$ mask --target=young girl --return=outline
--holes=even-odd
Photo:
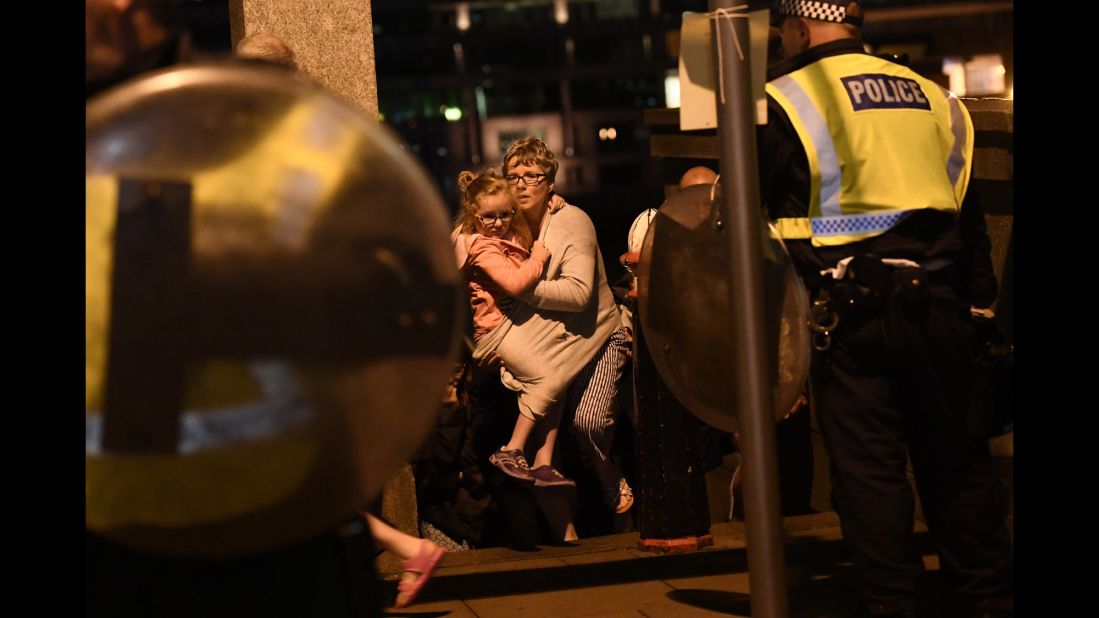
[[[512,324],[503,311],[513,298],[529,291],[540,279],[549,254],[542,242],[531,243],[532,235],[523,216],[518,214],[518,205],[505,180],[490,169],[478,174],[466,170],[457,177],[462,199],[459,227],[467,242],[467,255],[461,269],[469,284],[470,301],[473,312],[475,349],[472,358],[479,360],[497,352]],[[509,389],[520,392],[520,412],[510,441],[490,457],[490,462],[512,477],[541,486],[575,485],[548,464],[531,470],[524,454],[526,443],[539,419],[545,416],[549,406],[556,402],[537,393],[538,376],[512,375],[508,367],[530,366],[530,359],[502,358],[501,379]]]
[[[473,312],[474,340],[480,346],[481,341],[505,322],[505,315],[502,309],[510,302],[510,298],[525,293],[537,283],[549,255],[542,242],[531,243],[532,235],[523,217],[516,216],[517,206],[505,180],[487,171],[479,175],[464,170],[458,177],[458,184],[462,194],[461,231],[467,235],[468,248],[466,260],[462,270],[469,283],[470,301]]]

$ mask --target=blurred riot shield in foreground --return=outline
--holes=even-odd
[[[430,430],[457,348],[461,296],[449,241],[446,209],[430,178],[385,127],[307,80],[278,67],[233,63],[194,65],[152,73],[105,92],[88,102],[86,124],[86,525],[88,530],[128,547],[161,554],[217,557],[261,551],[301,541],[338,526],[369,501]]]

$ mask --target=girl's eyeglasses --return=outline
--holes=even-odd
[[[482,225],[489,227],[493,225],[498,220],[502,223],[506,223],[513,218],[514,214],[510,212],[498,215],[475,215]]]

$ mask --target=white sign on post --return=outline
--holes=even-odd
[[[716,85],[712,37],[710,25],[711,14],[684,12],[682,21],[680,43],[679,70],[680,98],[680,131],[714,128],[717,126]],[[767,124],[765,89],[768,39],[770,25],[768,9],[748,12],[751,52],[751,86],[755,109],[756,124]],[[721,36],[733,36],[732,29],[726,24],[721,24]],[[739,19],[742,17],[718,17],[718,19]],[[733,94],[727,91],[726,96]]]

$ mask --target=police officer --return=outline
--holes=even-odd
[[[953,95],[907,68],[865,53],[861,38],[862,6],[846,0],[779,0],[777,14],[785,58],[767,86],[769,123],[760,132],[761,196],[815,302],[814,315],[818,328],[812,380],[820,426],[831,460],[833,503],[852,551],[868,616],[917,616],[922,609],[918,581],[924,566],[913,534],[914,498],[905,473],[910,458],[927,524],[939,550],[941,571],[952,606],[966,616],[1012,616],[1013,607],[1013,556],[1006,521],[1006,489],[991,468],[986,435],[968,430],[973,360],[980,333],[977,315],[988,315],[996,294],[987,234],[974,192],[968,192],[974,132],[967,110]]]

